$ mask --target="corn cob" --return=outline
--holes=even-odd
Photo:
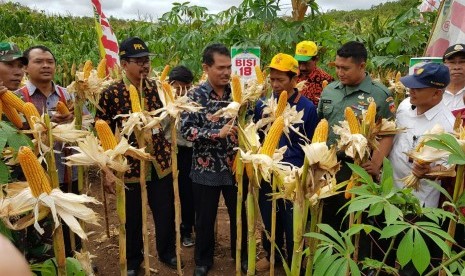
[[[58,101],[56,106],[56,110],[59,114],[66,115],[70,114],[70,112],[68,108],[65,103],[61,102],[63,101]]]
[[[328,84],[328,81],[327,80],[323,80],[322,82],[322,86],[323,90]]]
[[[139,97],[139,93],[134,85],[131,84],[129,87],[130,100],[131,104],[131,108],[133,113],[137,112],[141,112],[141,106]]]
[[[395,82],[397,82],[395,83],[400,82],[401,74],[401,73],[402,72],[398,71],[395,77]]]
[[[353,179],[352,176],[347,184],[346,189],[344,194],[345,198],[346,199],[350,199],[352,195],[350,191],[354,186],[355,182],[355,179]]]
[[[283,90],[279,96],[277,107],[275,111],[275,117],[278,117],[282,115],[287,105],[288,95],[287,91],[285,90]]]
[[[232,92],[232,98],[234,102],[236,102],[241,103],[242,97],[242,88],[240,78],[241,77],[237,75],[233,75],[232,78],[231,86]]]
[[[103,120],[100,119],[95,122],[95,128],[99,139],[104,150],[114,149],[116,147],[117,143],[116,139],[108,124]]]
[[[25,146],[23,146],[19,149],[17,158],[18,158],[20,165],[34,197],[38,197],[44,192],[50,195],[51,189],[52,191],[49,179],[46,174],[45,171],[39,162],[36,156],[30,148]]]
[[[102,58],[97,67],[97,76],[99,79],[103,79],[105,78],[107,74],[106,73],[106,59],[104,58]]]
[[[278,145],[280,139],[284,128],[284,120],[283,116],[279,116],[273,123],[264,141],[262,148],[261,148],[259,153],[264,154],[265,154],[271,157],[273,154]]]
[[[0,98],[0,122],[2,119],[3,107],[3,103]]]
[[[163,90],[165,93],[165,95],[167,95],[170,102],[174,102],[174,98],[172,90],[172,87],[168,82],[164,81],[163,83],[162,81],[162,86]]]
[[[26,103],[22,100],[12,92],[10,91],[6,91],[8,92],[3,93],[0,97],[4,104],[14,108],[15,109],[20,112],[23,112],[23,105]]]
[[[168,65],[166,65],[163,70],[160,76],[160,81],[163,82],[166,78],[167,77],[170,70],[170,66]]]
[[[359,122],[354,112],[351,107],[346,107],[344,114],[347,121],[349,125],[349,127],[351,134],[359,134],[361,131]]]
[[[35,106],[30,102],[28,102],[24,104],[23,108],[23,112],[24,116],[25,116],[30,128],[33,129],[33,123],[32,118],[33,116],[38,117],[40,118],[40,114]]]
[[[264,76],[262,71],[259,65],[256,65],[255,67],[255,71],[258,85],[259,84],[263,84],[264,82]]]
[[[375,125],[376,111],[376,104],[373,100],[369,105],[365,116],[365,120],[364,124],[368,126],[372,127]]]
[[[91,60],[87,60],[84,65],[83,70],[83,75],[84,79],[88,79],[90,75],[91,71],[93,67],[92,61]]]
[[[21,129],[23,128],[23,123],[19,114],[16,109],[6,104],[3,104],[3,112],[7,118],[16,128]]]
[[[326,119],[322,119],[318,124],[316,128],[312,139],[312,143],[315,143],[326,142],[328,137],[328,131],[329,125],[327,120]]]

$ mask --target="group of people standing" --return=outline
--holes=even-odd
[[[375,179],[379,179],[384,157],[390,158],[393,166],[395,182],[400,189],[404,186],[400,179],[411,173],[424,180],[431,171],[443,169],[443,163],[423,164],[409,160],[404,153],[413,149],[417,140],[436,123],[440,122],[447,132],[451,132],[454,120],[451,110],[464,108],[465,74],[465,45],[458,44],[448,47],[443,58],[444,64],[427,63],[411,75],[401,78],[401,82],[409,89],[410,95],[395,109],[393,96],[385,86],[371,78],[366,71],[368,53],[363,43],[352,41],[341,46],[337,51],[335,62],[337,80],[317,66],[318,48],[314,41],[303,41],[297,44],[295,55],[280,53],[274,56],[269,65],[269,81],[276,99],[283,91],[287,91],[288,103],[303,112],[302,123],[294,127],[301,133],[290,132],[289,137],[280,137],[279,146],[287,146],[283,161],[299,167],[303,164],[302,136],[311,140],[317,124],[324,117],[331,127],[344,120],[344,109],[349,106],[359,115],[367,109],[370,102],[377,102],[377,117],[396,119],[399,128],[406,128],[405,132],[382,138],[368,161],[361,165]],[[194,276],[206,275],[214,263],[215,236],[214,232],[220,195],[224,198],[230,221],[231,256],[235,259],[236,243],[236,216],[240,215],[246,222],[245,207],[242,214],[236,214],[237,188],[232,168],[238,143],[237,129],[232,120],[213,115],[232,100],[230,80],[232,68],[230,51],[224,44],[210,44],[203,50],[202,67],[208,80],[191,89],[194,78],[190,70],[182,66],[174,68],[168,78],[178,93],[188,93],[188,98],[204,107],[200,112],[183,114],[178,132],[178,158],[180,170],[179,180],[182,211],[182,242],[185,247],[194,246],[195,269]],[[55,110],[56,102],[61,101],[71,106],[72,98],[64,88],[54,83],[56,60],[52,52],[45,46],[34,46],[22,53],[14,43],[0,43],[0,93],[11,90],[26,101],[32,102],[40,112]],[[159,260],[171,268],[176,269],[173,181],[171,167],[171,146],[161,126],[152,130],[151,141],[147,148],[154,158],[148,167],[147,180],[148,201],[155,222],[156,244]],[[129,113],[131,107],[128,89],[130,83],[143,90],[146,110],[155,110],[162,107],[156,83],[149,78],[151,54],[145,42],[135,36],[120,42],[120,58],[124,77],[103,90],[95,117],[107,121],[112,128],[121,127],[122,119],[116,115]],[[127,250],[128,275],[137,275],[143,260],[139,174],[139,162],[129,158],[131,169],[125,174]],[[293,234],[292,202],[277,200],[276,244],[289,263],[292,258]],[[323,222],[339,230],[347,229],[343,212],[338,211],[347,201],[341,193],[324,200]],[[266,232],[271,230],[270,183],[262,183],[259,193],[259,205]],[[414,193],[424,206],[438,207],[439,192],[421,182],[421,191]],[[342,153],[337,153],[342,166],[337,176],[337,182],[348,180],[352,174],[345,162],[354,162]],[[265,234],[261,238],[267,255],[257,262],[256,271],[265,271],[269,269],[270,244]],[[76,186],[74,170],[69,176],[61,163],[58,167],[61,187]],[[242,223],[242,270],[247,271],[247,251],[246,224]],[[260,99],[251,114],[256,121],[263,117],[264,100]],[[52,114],[52,121],[62,123],[72,121],[73,115]],[[328,145],[334,145],[338,138],[330,128]],[[114,192],[114,183],[106,182],[105,187],[108,192]],[[301,92],[295,87],[300,80],[306,82]],[[29,81],[19,87],[25,71]],[[131,135],[130,142],[137,146],[137,140]],[[330,83],[323,89],[323,81]]]

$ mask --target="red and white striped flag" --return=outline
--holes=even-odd
[[[446,49],[451,45],[459,43],[465,43],[465,0],[443,0],[442,8],[439,12],[438,19],[434,31],[431,36],[430,42],[427,46],[426,56],[431,56],[442,57]]]
[[[100,56],[106,58],[107,69],[111,70],[115,65],[119,65],[119,55],[118,57],[119,48],[116,36],[112,30],[109,22],[106,17],[102,11],[101,5],[99,0],[91,0],[93,5],[95,22],[96,24],[96,30],[98,34],[99,38],[99,42]]]
[[[421,5],[419,7],[420,12],[431,12],[435,11],[439,8],[440,0],[423,0]]]

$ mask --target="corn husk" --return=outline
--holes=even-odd
[[[81,220],[87,223],[98,225],[98,214],[83,204],[87,203],[100,204],[95,198],[84,195],[78,195],[71,193],[64,193],[58,189],[53,189],[50,194],[42,193],[38,198],[34,197],[29,186],[19,190],[15,190],[8,196],[0,200],[0,217],[5,221],[8,226],[17,230],[22,229],[20,226],[11,223],[10,219],[15,217],[32,211],[34,215],[34,227],[40,234],[44,234],[44,230],[38,223],[40,216],[41,210],[44,206],[51,211],[55,228],[60,225],[59,217],[69,226],[71,230],[83,239],[87,239],[87,236],[77,219]],[[16,183],[14,185],[21,185]]]
[[[309,139],[300,133],[298,128],[293,126],[304,123],[302,119],[304,114],[303,110],[297,112],[296,106],[291,107],[288,102],[282,114],[284,121],[284,128],[283,132],[289,140],[289,135],[291,130],[300,136],[304,141],[308,141]],[[278,100],[272,95],[269,99],[264,102],[264,106],[262,114],[262,118],[257,122],[257,127],[260,129],[264,128],[266,133],[268,131],[272,124],[278,117],[276,113],[277,108],[278,104]]]

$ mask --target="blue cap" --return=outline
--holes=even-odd
[[[450,75],[448,67],[442,64],[434,63],[427,63],[415,70],[414,75],[409,75],[401,78],[400,80],[405,87],[410,88],[426,88],[430,87],[437,88],[441,89],[446,88],[450,81]]]

